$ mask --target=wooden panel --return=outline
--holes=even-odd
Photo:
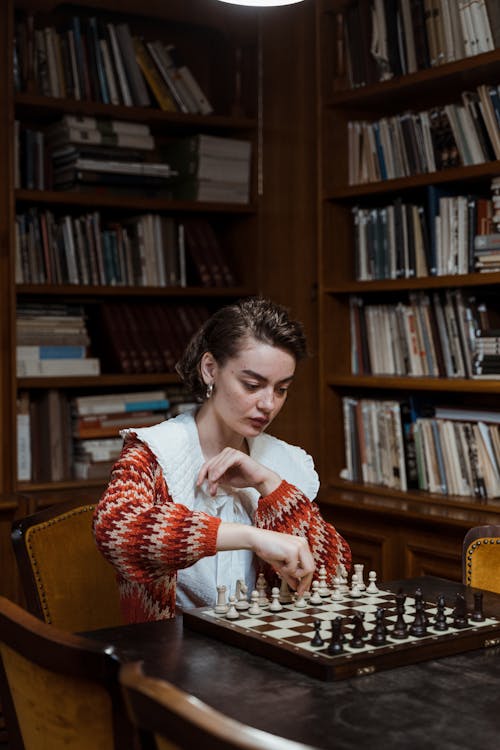
[[[411,577],[423,575],[431,575],[458,581],[462,581],[462,563],[461,559],[463,534],[460,530],[453,536],[443,530],[439,533],[433,533],[425,534],[421,532],[409,529],[403,551],[404,569],[401,574],[405,577]]]

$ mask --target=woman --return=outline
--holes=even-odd
[[[314,501],[319,485],[311,457],[301,450],[263,432],[282,409],[298,363],[307,353],[301,324],[290,320],[285,309],[266,300],[252,298],[221,309],[209,319],[191,341],[176,369],[202,405],[153,427],[124,430],[123,452],[113,468],[110,482],[97,507],[94,519],[94,533],[99,549],[117,571],[123,614],[128,623],[172,617],[176,609],[215,604],[217,587],[223,585],[232,594],[239,579],[252,591],[259,571],[263,570],[269,582],[277,574],[301,595],[309,588],[315,568],[324,565],[331,581],[339,564],[350,566],[350,549],[341,536],[321,518]]]

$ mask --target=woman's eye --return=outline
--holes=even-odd
[[[245,381],[244,386],[250,391],[255,391],[259,388],[259,384],[246,382]]]

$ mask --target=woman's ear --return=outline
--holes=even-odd
[[[217,364],[213,356],[210,352],[205,352],[202,356],[200,362],[200,370],[201,376],[203,380],[206,385],[213,384],[214,382],[217,370]]]

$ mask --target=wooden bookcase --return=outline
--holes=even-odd
[[[360,376],[351,374],[350,361],[349,297],[353,294],[367,301],[390,303],[412,291],[458,288],[494,293],[500,283],[499,273],[461,275],[374,281],[356,281],[353,219],[351,213],[353,206],[387,205],[398,196],[420,196],[428,185],[463,186],[463,191],[483,190],[487,196],[492,176],[500,174],[500,161],[357,185],[348,185],[348,122],[352,120],[375,120],[409,110],[418,111],[452,102],[462,92],[484,83],[497,83],[500,78],[500,49],[359,88],[338,90],[334,87],[335,13],[346,4],[329,0],[319,0],[316,4],[319,115],[318,122],[318,187],[320,384],[323,498],[325,510],[352,545],[354,558],[379,571],[382,577],[417,575],[427,573],[461,579],[461,543],[466,529],[476,524],[500,522],[500,502],[494,499],[482,504],[472,498],[437,495],[415,490],[403,492],[372,485],[353,483],[340,478],[345,462],[342,398],[346,396],[379,399],[402,399],[414,393],[437,403],[498,409],[500,381],[415,377]]]

